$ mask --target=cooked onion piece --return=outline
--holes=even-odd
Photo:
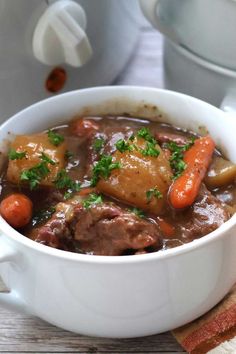
[[[233,183],[236,177],[236,165],[230,161],[227,160],[221,157],[215,156],[217,157],[214,157],[212,162],[208,170],[207,175],[205,178],[205,182],[208,187],[213,189],[219,187]]]

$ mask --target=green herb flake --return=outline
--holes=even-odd
[[[46,209],[42,209],[36,212],[36,213],[33,217],[31,222],[33,227],[34,226],[35,226],[42,223],[51,218],[51,217],[56,210],[55,207],[50,207]]]
[[[44,161],[42,161],[42,162],[29,169],[25,170],[22,171],[20,177],[21,180],[23,181],[27,181],[29,184],[31,190],[35,189],[39,185],[41,180],[45,178],[50,172],[46,162]]]
[[[47,134],[49,139],[49,140],[53,145],[58,146],[64,141],[64,137],[61,135],[51,130],[48,130]]]
[[[130,211],[131,212],[133,213],[140,218],[144,218],[145,217],[144,213],[141,209],[134,207],[135,208],[131,208]]]
[[[105,141],[103,138],[99,138],[95,139],[95,140],[93,144],[93,148],[96,152],[100,152],[103,147],[104,147]]]
[[[147,141],[155,145],[157,144],[157,141],[156,140],[152,135],[149,129],[145,127],[144,127],[139,130],[138,129],[137,136],[141,138],[142,138]]]
[[[101,195],[97,195],[96,193],[91,193],[83,202],[83,206],[85,209],[89,209],[92,206],[96,204],[100,204],[103,203],[103,200]]]
[[[70,159],[75,155],[73,153],[67,150],[65,153],[65,157],[64,155],[65,159],[69,160]]]
[[[29,184],[31,190],[37,188],[40,183],[40,181],[47,177],[50,172],[48,165],[54,165],[57,163],[53,160],[43,152],[42,152],[40,156],[39,157],[42,161],[31,168],[29,169],[23,170],[20,175],[20,180],[23,181],[27,181]]]
[[[112,170],[121,168],[121,163],[119,162],[112,162],[112,156],[110,155],[102,155],[100,159],[94,166],[92,172],[91,186],[94,187],[98,182],[100,178],[108,179],[110,175]]]
[[[47,155],[43,152],[42,151],[40,158],[41,160],[52,165],[54,165],[57,163],[53,160]]]
[[[65,199],[63,200],[67,200],[71,198],[74,192],[73,190],[67,190],[64,194],[63,198]]]
[[[72,195],[75,192],[79,192],[81,188],[81,186],[79,182],[77,181],[73,181],[69,176],[66,170],[64,169],[62,169],[62,170],[58,172],[56,177],[54,181],[53,181],[56,187],[56,188],[61,189],[67,189],[67,190],[64,195],[64,199],[69,199]]]
[[[183,160],[185,150],[186,152],[194,143],[195,138],[192,138],[187,144],[183,145],[178,145],[174,142],[171,142],[167,144],[167,147],[172,153],[169,160],[170,161],[170,165],[174,173],[174,175],[173,179],[175,179],[179,177],[183,172],[186,168],[186,164]]]
[[[158,157],[160,153],[160,152],[157,148],[156,150],[155,144],[151,143],[152,142],[147,141],[145,149],[140,149],[140,151],[144,157],[145,156]]]
[[[159,156],[160,152],[156,147],[157,143],[156,139],[153,137],[149,129],[145,127],[143,128],[142,128],[137,132],[137,136],[146,140],[146,147],[143,149],[139,149],[140,153],[144,156],[157,157]]]
[[[21,181],[25,181],[29,182],[30,190],[32,190],[36,188],[39,185],[41,178],[38,173],[34,170],[32,169],[28,169],[30,170],[25,170],[21,172],[20,179]]]
[[[162,199],[163,197],[163,195],[156,187],[147,191],[146,192],[146,196],[148,203],[150,203],[152,198],[154,197],[158,199]]]
[[[9,159],[12,160],[20,160],[26,157],[26,153],[25,151],[21,152],[19,152],[14,149],[10,149],[9,153],[8,154]]]
[[[118,151],[120,151],[122,153],[126,151],[133,151],[134,149],[133,145],[130,145],[129,143],[122,139],[119,139],[116,143],[115,145]]]
[[[135,137],[135,135],[133,133],[129,138],[129,139],[127,140],[134,141]]]
[[[56,177],[54,181],[53,181],[56,187],[57,188],[59,189],[70,188],[73,181],[72,181],[67,172],[65,169],[63,169],[58,172]]]

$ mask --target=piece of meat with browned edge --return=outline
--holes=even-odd
[[[176,134],[168,132],[162,131],[157,131],[159,132],[155,132],[155,137],[159,144],[169,143],[173,142],[177,144],[178,145],[183,145],[187,144],[190,140],[191,138],[185,135],[181,134]]]
[[[176,228],[181,235],[184,242],[189,242],[197,238],[199,238],[210,233],[219,227],[230,218],[230,214],[224,204],[220,201],[209,191],[207,189],[203,183],[202,185],[199,194],[194,204],[187,210],[183,212],[176,214]]]
[[[99,203],[87,209],[79,202],[72,206],[71,217],[66,219],[62,212],[54,213],[51,219],[44,224],[33,229],[28,236],[33,240],[51,247],[72,251],[96,255],[103,255],[112,256],[128,254],[137,254],[144,253],[148,250],[157,251],[161,248],[162,237],[158,225],[146,219],[138,217],[133,213],[110,202]],[[173,211],[171,224],[174,219],[175,233],[171,238],[177,237],[185,243],[201,237],[208,234],[213,231],[230,218],[230,214],[224,204],[202,185],[197,199],[193,205],[185,211],[177,212]],[[70,204],[69,200],[68,202],[62,204]],[[168,213],[170,216],[170,209]]]
[[[70,129],[73,135],[87,139],[87,138],[95,133],[99,130],[99,125],[93,120],[88,117],[84,118],[85,117],[79,117],[81,118],[74,119],[70,124]]]
[[[64,216],[62,215],[54,214],[51,219],[47,221],[44,225],[42,225],[33,229],[30,234],[30,238],[39,243],[55,248],[59,248],[65,250],[69,250],[71,245],[72,237]]]
[[[110,202],[106,202],[98,205],[95,205],[88,209],[83,208],[80,203],[74,206],[73,215],[69,221],[61,212],[53,214],[52,218],[42,225],[33,229],[28,236],[35,241],[51,247],[65,250],[76,251],[83,253],[98,255],[122,255],[125,251],[130,250],[143,250],[148,247],[153,247],[153,250],[158,250],[160,247],[159,230],[157,225],[146,220],[140,218],[133,213],[119,207]]]
[[[148,247],[152,246],[158,249],[160,245],[159,232],[157,225],[140,218],[133,213],[123,210],[112,203],[104,203],[92,207],[89,209],[78,210],[78,214],[75,209],[74,237],[79,242],[79,246],[82,252],[97,255],[104,255],[111,256],[122,255],[127,249],[142,250]]]

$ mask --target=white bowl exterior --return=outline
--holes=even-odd
[[[0,265],[0,272],[9,288],[14,290],[17,295],[25,304],[28,311],[57,326],[83,334],[110,337],[133,337],[154,334],[180,326],[198,317],[215,305],[228,291],[236,280],[236,256],[235,217],[211,234],[201,239],[177,248],[146,255],[118,257],[86,256],[57,250],[38,244],[20,235],[1,219],[0,224],[1,232],[0,245],[7,245],[18,255],[11,262]],[[236,140],[234,136],[236,122],[214,107],[193,98],[179,94],[162,90],[128,87],[104,87],[73,92],[37,104],[18,114],[0,128],[0,141],[8,136],[8,131],[19,133],[39,130],[70,118],[84,107],[107,101],[112,99],[115,107],[115,101],[132,100],[131,106],[144,102],[156,105],[170,116],[170,122],[183,127],[197,130],[200,125],[205,125],[218,144],[223,145],[228,156],[236,162]]]

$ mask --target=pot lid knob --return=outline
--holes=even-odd
[[[66,63],[74,67],[78,67],[84,65],[92,55],[92,48],[85,32],[86,24],[86,14],[82,7],[77,3],[71,0],[60,0],[49,6],[39,19],[34,31],[32,43],[33,48],[33,52],[36,58],[41,62],[48,65],[58,65],[64,63]]]

